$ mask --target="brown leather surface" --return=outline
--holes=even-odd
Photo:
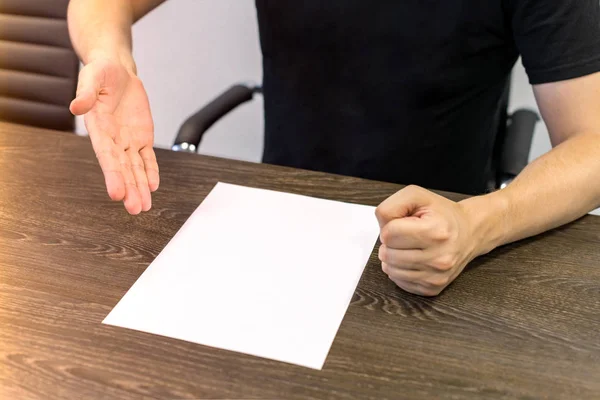
[[[71,43],[68,34],[67,20],[35,17],[27,17],[15,15],[0,14],[0,40],[62,47],[67,48],[71,48]]]
[[[65,19],[69,0],[0,0],[0,13],[7,14],[44,17]]]
[[[0,0],[0,120],[60,130],[74,130],[74,119],[67,108],[75,94],[79,63],[70,43],[66,19],[68,0]]]
[[[73,97],[73,94],[76,88],[74,80],[67,78],[9,70],[0,69],[0,96],[34,101],[68,107]]]
[[[67,107],[59,106],[40,102],[36,102],[12,98],[0,97],[0,113],[1,119],[21,124],[59,130],[73,130],[74,119]],[[9,119],[5,119],[4,116],[9,116]]]
[[[4,41],[0,41],[0,68],[14,70],[36,73],[47,75],[74,78],[77,73],[78,60],[73,51],[64,48],[42,45]]]

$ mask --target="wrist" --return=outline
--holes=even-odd
[[[112,62],[117,63],[121,65],[132,75],[137,75],[137,67],[130,51],[125,50],[123,51],[115,51],[102,49],[98,49],[89,52],[88,56],[83,60],[86,65],[92,62],[102,60],[108,60]]]
[[[458,203],[466,215],[470,229],[471,238],[474,242],[473,256],[476,257],[490,252],[495,248],[504,244],[509,230],[509,200],[501,190],[487,195],[473,197],[464,200]]]

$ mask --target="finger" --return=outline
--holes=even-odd
[[[428,254],[422,250],[402,250],[392,249],[383,244],[379,248],[378,256],[381,261],[394,266],[396,268],[418,270],[430,270],[432,269],[426,265],[429,258]]]
[[[393,219],[381,228],[380,238],[382,243],[391,248],[400,249],[424,249],[428,247],[432,244],[428,234],[431,222],[429,220],[413,217],[405,217]]]
[[[148,186],[148,181],[145,170],[143,161],[139,153],[132,149],[128,149],[126,153],[128,154],[131,166],[136,183],[137,188],[140,195],[141,205],[142,211],[146,211],[150,210],[151,206],[151,197],[150,190]]]
[[[406,217],[412,215],[422,207],[429,205],[435,199],[437,195],[427,190],[417,186],[412,185],[404,188],[388,198],[377,207],[375,212],[378,221],[381,228],[393,219]]]
[[[156,191],[158,189],[160,181],[159,173],[159,169],[154,150],[150,147],[144,147],[140,152],[141,157],[143,161],[148,182],[149,188],[152,192]]]
[[[125,185],[126,194],[124,200],[124,205],[126,209],[130,214],[135,215],[139,214],[142,208],[140,196],[130,162],[129,157],[123,151],[120,158],[121,170]]]
[[[103,123],[96,113],[92,112],[85,115],[85,121],[95,153],[104,175],[107,191],[111,199],[119,201],[125,197],[125,185],[121,165],[121,155],[123,151],[115,145],[113,138],[115,135],[114,128],[109,124]]]
[[[391,279],[395,281],[397,280],[405,282],[411,282],[430,289],[442,289],[455,279],[455,274],[448,272],[444,272],[397,268],[393,265],[383,262],[382,263],[382,270]]]
[[[382,262],[382,271],[392,279],[396,279],[408,282],[418,283],[425,278],[429,274],[428,272],[415,269],[401,269],[394,266],[386,262]]]
[[[436,296],[442,291],[438,289],[429,288],[413,282],[400,280],[401,279],[391,279],[396,285],[407,292],[411,293],[416,295],[429,297]]]
[[[75,99],[71,102],[70,111],[75,115],[83,115],[90,111],[93,107],[104,80],[104,75],[101,69],[91,65],[83,68],[79,74],[77,92]]]
[[[124,199],[125,195],[125,187],[118,155],[116,147],[108,145],[101,148],[102,149],[95,153],[105,178],[105,183],[109,197],[115,201],[120,201]]]

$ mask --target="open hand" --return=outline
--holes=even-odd
[[[105,179],[106,188],[111,199],[117,201],[123,201],[125,207],[130,214],[138,214],[151,208],[151,192],[157,190],[159,183],[158,167],[153,147],[154,128],[148,98],[142,83],[136,75],[119,62],[108,58],[99,58],[86,65],[80,72],[77,94],[70,107],[71,112],[76,115],[85,115],[85,124]]]

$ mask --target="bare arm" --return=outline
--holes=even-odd
[[[135,73],[135,65],[131,53],[132,45],[131,30],[132,24],[165,1],[166,0],[70,0],[68,15],[69,30],[73,44],[82,61],[86,64],[98,57],[117,59],[129,69]]]
[[[379,251],[383,271],[400,287],[410,292],[428,296],[437,295],[455,279],[473,258],[486,253],[498,246],[538,234],[574,220],[600,205],[600,100],[600,72],[585,77],[541,85],[534,87],[537,100],[549,130],[554,149],[531,164],[505,189],[483,196],[475,197],[456,203],[419,187],[407,187],[384,201],[376,210],[381,229],[381,245]]]
[[[473,198],[464,203],[474,208],[479,214],[480,229],[484,240],[480,252],[485,252],[496,246],[529,237],[577,219],[600,205],[600,72],[585,77],[535,86],[534,90],[538,104],[548,128],[554,149],[532,163],[505,189],[481,198]]]
[[[71,0],[68,12],[69,31],[75,48],[85,65],[80,72],[76,97],[72,102],[70,108],[74,115],[83,115],[86,126],[99,163],[104,175],[108,196],[115,201],[123,201],[125,208],[132,214],[148,211],[152,204],[151,192],[157,191],[159,184],[159,172],[154,150],[154,126],[147,93],[137,73],[132,54],[132,41],[131,28],[133,23],[165,0]]]

